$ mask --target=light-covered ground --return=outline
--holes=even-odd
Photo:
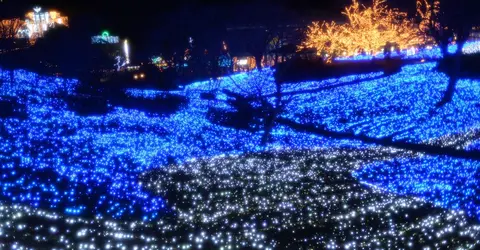
[[[266,147],[258,146],[262,135],[213,124],[205,117],[209,107],[231,109],[225,102],[224,88],[239,93],[261,90],[263,94],[272,94],[275,89],[270,69],[249,75],[241,74],[224,78],[218,82],[197,82],[171,94],[186,96],[190,103],[171,115],[160,115],[112,106],[108,115],[82,116],[70,111],[64,97],[74,95],[77,81],[43,77],[24,71],[9,72],[1,71],[0,101],[16,101],[27,117],[0,117],[0,162],[2,166],[0,200],[0,247],[19,246],[40,249],[44,246],[103,249],[109,247],[116,249],[139,247],[178,249],[182,247],[191,248],[243,247],[266,248],[400,248],[429,246],[433,248],[473,248],[478,242],[478,228],[476,219],[467,218],[477,207],[461,205],[473,201],[475,181],[469,177],[476,169],[477,163],[457,160],[452,166],[463,166],[459,180],[444,174],[445,180],[431,179],[442,190],[447,190],[447,182],[467,180],[467,195],[443,192],[444,196],[430,196],[419,191],[420,181],[429,181],[432,173],[407,164],[419,162],[431,168],[451,160],[427,158],[421,155],[369,145],[357,140],[338,140],[298,132],[284,126],[274,127],[272,144]],[[400,74],[384,77],[379,73],[288,85],[284,91],[313,90],[310,94],[295,95],[282,117],[301,123],[311,123],[333,131],[403,140],[434,145],[474,148],[479,122],[478,98],[480,94],[477,81],[461,80],[454,101],[440,110],[431,111],[446,87],[447,77],[435,71],[434,63],[406,66]],[[154,99],[167,93],[161,91],[130,89],[125,92],[135,98]],[[386,167],[380,175],[377,171],[398,157],[405,164],[400,168]],[[200,95],[207,92],[216,94],[219,101],[203,100]],[[461,202],[446,203],[444,197],[458,198]],[[339,88],[315,92],[319,88],[335,85]],[[454,167],[444,167],[437,171],[451,171]],[[409,178],[401,179],[401,175],[412,174]],[[356,83],[349,86],[339,86],[349,82]],[[397,190],[404,184],[405,191]]]
[[[339,249],[405,248],[422,249],[426,248],[471,249],[477,247],[480,228],[476,222],[468,219],[463,212],[441,209],[414,197],[406,197],[386,193],[382,190],[359,183],[350,173],[359,166],[395,156],[403,157],[414,156],[394,149],[287,151],[212,158],[203,160],[191,160],[184,164],[156,170],[140,176],[142,183],[156,195],[164,197],[168,206],[167,212],[153,222],[95,218],[87,219],[81,216],[70,216],[60,212],[47,212],[20,206],[0,206],[0,236],[3,243],[12,246],[42,249],[46,245],[58,249],[168,249]]]

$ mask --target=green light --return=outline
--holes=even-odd
[[[109,32],[108,31],[105,31],[102,33],[102,37],[106,37],[110,36]]]
[[[160,57],[154,57],[156,58],[152,58],[152,62],[156,64],[157,63],[161,63],[159,62],[163,59]]]

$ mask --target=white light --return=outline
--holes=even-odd
[[[240,65],[247,65],[248,63],[248,59],[241,59],[239,60],[238,60],[237,64]]]
[[[124,51],[126,60],[126,64],[129,64],[130,63],[129,52],[129,47],[128,40],[125,40],[124,43]]]
[[[34,10],[37,14],[38,13],[41,11],[41,7],[34,7],[33,11]]]

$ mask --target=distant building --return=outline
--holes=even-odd
[[[33,11],[26,14],[26,18],[24,27],[19,30],[19,38],[28,38],[32,40],[43,37],[46,32],[50,29],[59,26],[68,26],[68,17],[62,16],[59,12],[55,11],[44,11],[39,7],[35,7]]]
[[[278,63],[283,62],[293,57],[296,51],[296,45],[299,44],[305,29],[306,25],[302,24],[288,24],[286,25],[278,25],[273,27],[269,27],[262,25],[229,27],[227,28],[230,47],[233,56],[246,52],[253,53],[252,49],[258,52],[263,50],[261,64],[262,67],[273,66]],[[234,72],[243,67],[236,67],[235,65],[244,64],[246,61],[237,56],[237,63],[234,63]],[[248,60],[248,65],[252,65],[251,60],[252,55],[250,55]]]
[[[115,61],[114,66],[118,71],[127,69],[130,63],[130,47],[129,43],[127,39],[122,40],[117,36],[112,36],[108,31],[104,31],[101,35],[93,36],[91,37],[91,41],[92,47],[98,52],[107,58],[102,59],[111,59]],[[104,61],[100,60],[98,61],[103,63]],[[102,67],[106,67],[104,64]]]
[[[250,71],[256,68],[256,62],[255,57],[247,53],[240,53],[233,57],[233,72],[245,72]]]
[[[470,39],[473,40],[477,41],[480,40],[480,27],[474,27],[470,33]]]

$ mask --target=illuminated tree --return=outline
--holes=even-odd
[[[373,5],[369,7],[362,5],[356,0],[352,0],[352,4],[344,9],[343,14],[347,17],[347,22],[341,25],[334,22],[315,22],[308,27],[307,38],[299,48],[313,48],[317,49],[318,53],[329,59],[339,56],[352,56],[363,52],[375,55],[388,43],[395,44],[401,49],[405,49],[422,43],[422,36],[412,21],[407,18],[407,14],[396,9],[389,8],[386,4],[386,0],[373,0]]]
[[[447,55],[448,46],[450,42],[454,35],[452,30],[447,26],[447,22],[445,13],[440,10],[440,0],[417,0],[417,15],[420,19],[419,28],[423,35],[424,33],[424,39],[425,43],[434,43],[438,45],[444,55]]]
[[[0,20],[0,49],[2,49],[9,50],[14,48],[15,44],[15,39],[17,38],[18,34],[19,31],[24,24],[24,22],[17,18],[12,19]]]
[[[446,56],[447,52],[448,44],[454,40],[459,46],[458,52],[460,52],[468,38],[473,25],[477,22],[475,13],[476,7],[473,1],[439,0],[417,0],[417,14],[420,18],[420,23],[419,25],[420,31],[424,33],[426,41],[434,41],[441,49]]]
[[[232,58],[228,49],[228,47],[225,41],[222,42],[222,47],[218,61],[219,70],[221,71],[220,74],[226,74],[231,73],[232,67]]]
[[[24,21],[23,21],[18,18],[13,18],[15,19],[9,19],[0,21],[0,38],[3,39],[12,39],[16,37],[20,29],[24,24]]]

